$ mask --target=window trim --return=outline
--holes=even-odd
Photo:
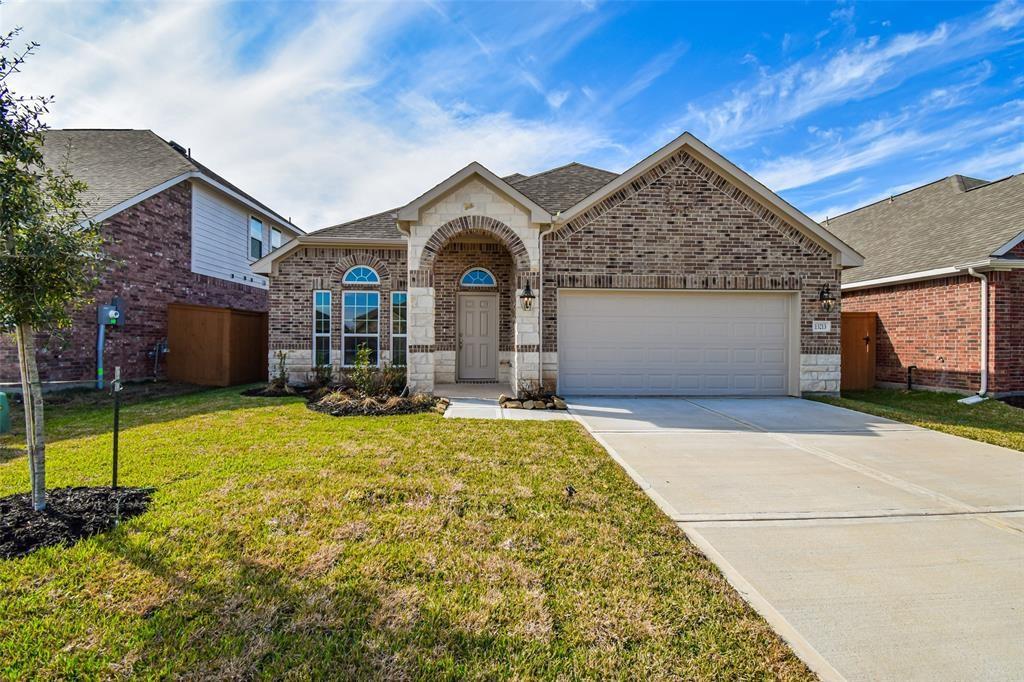
[[[333,295],[330,289],[317,289],[313,291],[312,304],[312,360],[311,364],[313,368],[320,366],[316,362],[317,338],[326,338],[328,354],[328,365],[333,366],[331,355],[332,347],[333,305]],[[317,294],[327,294],[328,318],[327,333],[318,332],[316,324],[317,320]]]
[[[262,219],[253,214],[249,214],[248,219],[248,225],[247,256],[250,260],[254,261],[258,260],[268,253],[264,251],[266,244],[266,224]],[[260,224],[260,256],[256,257],[252,255],[253,238],[252,230],[254,220]]]
[[[341,330],[342,337],[341,358],[341,366],[344,368],[350,368],[355,366],[346,363],[345,353],[347,338],[376,338],[377,342],[377,354],[376,363],[371,366],[381,367],[381,356],[380,339],[381,325],[380,312],[381,308],[380,299],[380,291],[370,290],[342,290],[342,307]],[[346,295],[350,293],[355,294],[377,295],[378,317],[376,334],[354,333],[347,333],[345,327],[346,311],[347,307],[346,300]]]
[[[390,311],[390,356],[391,364],[395,365],[394,343],[396,338],[400,338],[405,339],[406,351],[405,349],[406,363],[400,366],[408,367],[408,320],[409,300],[407,291],[392,291],[390,295],[391,302]],[[396,294],[400,294],[405,295],[406,319],[406,332],[401,334],[395,333],[395,317],[394,313],[395,307],[395,298]]]
[[[283,242],[283,231],[280,229],[272,226],[269,231],[270,236],[269,243],[270,251],[267,253],[271,253],[282,247]],[[277,240],[277,246],[274,245],[274,238],[276,234]]]
[[[381,282],[380,276],[376,269],[367,265],[355,265],[347,269],[341,280],[343,285],[370,286],[379,286]],[[361,268],[365,268],[372,272],[375,278],[375,281],[349,281],[348,278],[353,271]]]
[[[459,278],[459,286],[467,288],[496,288],[498,285],[498,280],[492,271],[483,267],[475,266],[466,270]],[[469,283],[465,282],[466,276],[475,271],[480,271],[484,272],[491,277],[492,283],[488,284]]]

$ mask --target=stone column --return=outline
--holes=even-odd
[[[431,271],[409,271],[408,300],[408,332],[407,383],[412,393],[432,393],[434,389],[434,343],[434,311],[435,293],[432,283]]]
[[[524,384],[535,384],[539,383],[540,357],[539,351],[540,337],[539,310],[538,302],[535,298],[531,311],[524,310],[521,303],[520,296],[528,280],[535,295],[538,291],[538,280],[537,273],[519,271],[516,276],[515,316],[514,329],[515,352],[513,353],[511,379],[514,391]]]

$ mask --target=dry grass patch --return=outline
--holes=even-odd
[[[503,679],[555,678],[808,679],[811,673],[580,427],[572,422],[446,421],[434,414],[339,419],[307,410],[301,398],[243,398],[231,389],[128,406],[122,415],[121,470],[125,484],[156,487],[151,510],[107,534],[0,564],[0,677],[284,678]],[[109,411],[89,406],[50,411],[49,481],[54,486],[101,483],[109,473]],[[24,456],[0,462],[0,496],[25,488]],[[17,451],[17,437],[7,437],[0,444]],[[579,492],[570,500],[564,489],[569,484]]]

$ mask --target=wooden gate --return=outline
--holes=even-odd
[[[167,366],[168,380],[214,386],[227,386],[267,380],[267,313],[184,304],[169,304],[168,309],[168,347]]]
[[[864,390],[873,388],[875,383],[877,316],[876,312],[842,312],[841,317],[841,360],[842,364],[841,381],[841,390]]]

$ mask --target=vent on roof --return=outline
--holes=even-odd
[[[186,157],[190,158],[190,149],[185,149],[187,148],[172,140],[169,141],[169,145],[178,152]]]

